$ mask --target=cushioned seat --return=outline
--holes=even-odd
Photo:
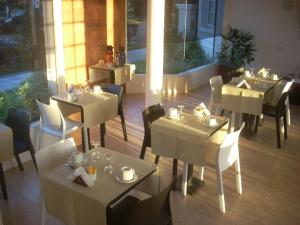
[[[23,143],[19,141],[15,138],[13,140],[14,152],[18,154],[19,154],[28,150],[28,146]]]

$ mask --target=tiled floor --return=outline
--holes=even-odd
[[[218,224],[265,225],[293,225],[300,224],[300,154],[299,150],[300,132],[300,106],[292,106],[292,124],[288,130],[288,139],[283,141],[282,149],[276,149],[275,122],[273,118],[266,118],[263,126],[259,128],[258,134],[249,140],[242,137],[240,141],[240,152],[243,189],[243,195],[239,196],[236,192],[235,185],[235,179],[233,170],[229,170],[224,173],[224,183],[227,214],[221,214],[218,209],[218,198],[216,190],[216,178],[214,169],[206,168],[205,173],[205,184],[192,196],[183,197],[180,192],[172,192],[171,200],[174,224],[179,225],[203,224],[214,225]],[[28,161],[25,165],[25,171],[21,172],[16,168],[10,170],[5,173],[8,189],[9,201],[0,200],[0,207],[4,220],[4,224],[33,225],[40,224],[39,185],[39,180],[32,163]],[[144,95],[126,95],[124,107],[129,139],[128,143],[124,142],[119,118],[109,122],[107,128],[106,142],[108,148],[138,157],[143,139],[143,132],[141,112],[144,107]],[[175,106],[180,103],[186,105],[186,109],[191,109],[202,101],[208,102],[209,94],[209,86],[204,86],[189,94],[165,98],[164,103],[165,107]],[[170,179],[172,160],[164,158],[160,162],[163,173],[163,179]],[[93,140],[99,141],[98,128],[91,130]],[[55,225],[62,224],[48,215],[47,224]],[[153,156],[148,152],[145,160],[154,160]],[[80,134],[76,132],[75,137],[78,144],[80,144]],[[179,173],[181,173],[181,163]]]

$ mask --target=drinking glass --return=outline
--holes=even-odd
[[[110,161],[112,157],[108,152],[106,152],[103,157],[104,157],[105,163],[104,172],[108,172],[111,176],[113,173],[113,169],[114,169]]]
[[[179,117],[181,120],[182,116],[184,105],[180,105],[176,106],[178,107],[179,115]]]

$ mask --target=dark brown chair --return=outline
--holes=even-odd
[[[19,157],[19,154],[28,151],[30,152],[34,165],[37,171],[37,166],[34,154],[35,154],[33,146],[30,137],[30,125],[31,117],[30,113],[22,109],[12,108],[8,109],[8,114],[6,120],[6,125],[8,126],[12,129],[13,133],[13,135],[14,155],[18,164],[19,169],[22,171],[24,170],[22,163]]]
[[[273,106],[269,104],[264,104],[262,110],[262,114],[267,116],[274,117],[276,122],[277,143],[277,147],[280,148],[281,148],[280,129],[280,120],[283,116],[284,128],[284,136],[286,140],[287,138],[287,124],[286,105],[286,100],[288,96],[288,92],[286,92],[282,94],[276,106]],[[255,130],[257,130],[259,121],[259,116],[257,116]]]
[[[150,106],[143,111],[142,114],[144,126],[144,138],[142,147],[140,155],[140,159],[144,159],[147,147],[151,148],[151,133],[150,126],[152,122],[165,115],[165,112],[163,107],[162,104],[158,104]],[[173,176],[176,177],[177,175],[177,171],[178,161],[177,159],[173,159]],[[155,164],[158,164],[159,160],[159,156],[157,155],[156,154],[155,160]]]
[[[140,159],[144,159],[145,154],[147,147],[151,148],[151,132],[150,127],[151,123],[159,118],[164,116],[165,114],[164,108],[163,108],[162,104],[158,104],[150,106],[143,111],[142,114],[144,126],[144,138],[142,147],[140,155]],[[158,154],[155,159],[155,163],[158,164],[159,158]]]
[[[171,183],[159,193],[149,198],[144,200],[140,200],[133,196],[128,195],[122,200],[111,208],[109,210],[108,225],[172,225],[172,215],[170,205],[170,194],[171,188],[174,184],[174,178]]]
[[[101,87],[103,91],[114,94],[118,96],[118,115],[120,116],[121,120],[122,127],[124,138],[125,142],[126,141],[128,140],[127,135],[125,120],[123,108],[123,88],[121,85],[109,84],[101,84]],[[100,131],[101,137],[100,135],[101,145],[103,147],[105,147],[105,143],[104,136],[106,132],[106,130],[105,123],[101,124],[100,125]]]

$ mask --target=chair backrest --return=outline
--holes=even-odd
[[[276,108],[276,114],[280,116],[283,116],[286,111],[285,109],[286,105],[285,105],[287,97],[288,97],[288,92],[284,92],[281,96],[277,103]]]
[[[62,115],[57,105],[54,104],[50,105],[45,104],[40,102],[37,100],[36,101],[37,103],[40,111],[41,119],[41,123],[42,127],[46,127],[52,129],[50,130],[62,131],[64,127],[64,120]]]
[[[271,96],[270,97],[266,97],[267,99],[267,103],[273,106],[276,106],[278,103],[283,93],[289,92],[294,81],[293,79],[288,79],[290,80],[284,79],[282,80],[280,80],[273,88],[271,93],[270,91]],[[268,93],[267,94],[268,96]]]
[[[170,205],[170,193],[171,189],[174,184],[175,179],[173,179],[171,183],[162,190],[162,191],[155,195],[151,197],[144,200],[138,202],[135,206],[130,216],[129,220],[129,224],[132,225],[149,225],[160,224],[161,220],[168,222],[165,224],[171,224],[172,217]]]
[[[114,94],[118,96],[118,103],[120,104],[122,103],[123,93],[123,87],[121,85],[109,84],[101,84],[101,86],[102,90],[109,93]]]
[[[245,125],[245,122],[243,122],[239,130],[236,131],[231,133],[227,134],[226,135],[221,145],[220,144],[220,149],[216,157],[216,162],[221,172],[225,170],[233,164],[239,156],[239,152],[238,143],[240,134]]]
[[[210,80],[211,92],[211,96],[213,100],[214,103],[216,103],[220,104],[221,102],[221,97],[222,87],[223,83],[222,76],[218,75],[218,76],[211,77]]]
[[[165,115],[165,112],[163,107],[162,104],[155,104],[157,105],[152,105],[145,109],[142,113],[143,120],[144,126],[144,141],[147,145],[147,147],[151,147],[151,135],[150,126],[152,122]]]
[[[30,132],[30,124],[31,116],[29,112],[22,109],[12,108],[8,109],[8,114],[6,120],[6,125],[10,127],[12,129],[13,133],[13,137],[20,142],[28,146],[31,145]]]
[[[42,174],[60,165],[65,163],[72,152],[76,151],[77,149],[73,138],[68,138],[70,139],[65,139],[58,142],[52,144],[39,150],[35,155],[36,160],[38,167],[39,174]]]

